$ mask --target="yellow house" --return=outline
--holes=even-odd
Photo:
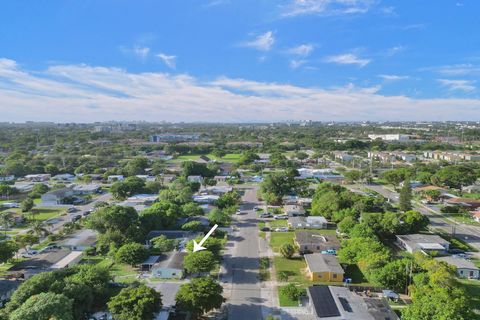
[[[344,275],[344,271],[338,261],[337,257],[333,255],[324,254],[316,253],[303,255],[307,264],[309,278],[313,281],[330,282],[343,282]]]

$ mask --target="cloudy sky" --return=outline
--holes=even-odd
[[[299,120],[345,121],[364,120],[480,120],[480,0],[468,0],[181,0],[169,1],[147,0],[74,0],[31,1],[4,1],[0,6],[0,121],[27,121],[86,122],[113,120],[248,122]]]

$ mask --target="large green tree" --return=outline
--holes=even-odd
[[[411,185],[409,180],[405,180],[399,194],[399,206],[400,210],[405,211],[403,212],[408,211],[412,209],[412,203],[411,205],[412,197],[412,192]]]
[[[223,295],[222,297],[223,290],[222,286],[209,277],[202,277],[198,278],[193,278],[190,283],[186,283],[181,285],[176,295],[176,305],[177,309],[190,312],[195,320],[196,319],[203,314],[211,310],[220,308],[224,300]]]
[[[214,269],[217,262],[214,254],[206,249],[202,251],[192,252],[187,255],[184,260],[184,267],[187,272],[191,274],[204,273],[210,272]]]
[[[61,294],[57,294],[50,292],[45,292],[34,295],[27,299],[18,309],[11,313],[9,320],[73,320],[72,300]]]
[[[115,318],[119,320],[150,320],[154,319],[154,314],[159,311],[162,305],[161,294],[157,292],[153,289],[142,284],[137,286],[132,286],[122,289],[119,294],[113,297],[108,303],[108,308]]]
[[[133,266],[138,264],[142,262],[146,259],[148,255],[148,251],[142,244],[133,242],[125,244],[118,249],[115,255],[115,260],[121,263],[125,263]]]

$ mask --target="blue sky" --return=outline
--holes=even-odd
[[[0,110],[4,121],[46,120],[64,122],[76,121],[83,122],[110,120],[193,121],[271,121],[308,119],[345,121],[360,120],[480,120],[480,33],[480,2],[475,0],[394,0],[180,0],[176,1],[138,0],[30,1],[6,1],[0,5]]]

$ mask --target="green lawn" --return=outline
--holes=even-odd
[[[477,222],[469,216],[459,213],[443,213],[442,215],[459,223],[461,223],[471,225],[480,226],[480,223]]]
[[[466,291],[467,292],[467,296],[470,297],[470,301],[469,301],[472,308],[478,310],[476,311],[480,311],[480,281],[478,280],[472,280],[463,279],[459,280],[460,283]],[[477,314],[476,319],[475,317],[476,320],[480,319],[480,315]]]
[[[268,222],[271,228],[283,227],[287,227],[288,225],[288,221],[286,220],[273,220]]]
[[[60,209],[54,208],[56,209],[48,208],[33,208],[29,214],[28,212],[28,216],[32,218],[34,220],[43,221],[59,216],[59,215],[63,210],[64,209]]]
[[[306,266],[304,259],[300,257],[289,259],[279,256],[274,256],[274,265],[277,276],[277,280],[279,278],[278,274],[282,272],[287,272],[288,276],[288,283],[310,284],[311,282],[306,276],[303,272],[305,272]]]
[[[225,156],[220,158],[215,156],[212,154],[207,154],[206,156],[213,160],[215,160],[225,162],[236,163],[240,160],[241,156],[241,154],[237,153],[230,153],[225,155]],[[193,161],[197,160],[200,156],[200,154],[196,154],[192,155],[182,155],[177,157],[177,158],[170,160],[172,162],[177,163],[185,161]]]
[[[282,293],[281,288],[280,286],[278,289],[278,291],[279,303],[281,307],[298,307],[299,305],[299,301],[297,300],[292,300],[288,297]]]
[[[272,232],[270,235],[270,245],[272,249],[274,252],[278,252],[281,245],[285,243],[293,243],[294,236],[294,232]]]

